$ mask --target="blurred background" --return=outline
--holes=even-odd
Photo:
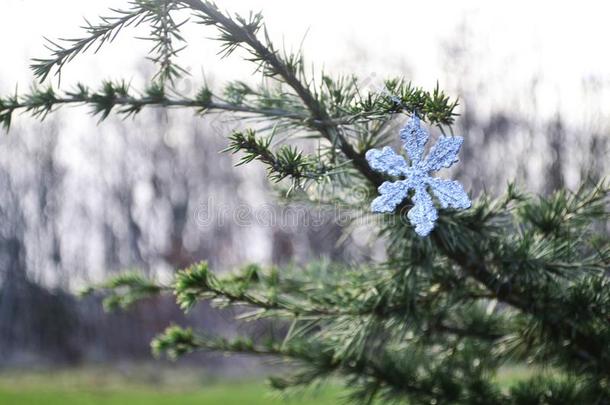
[[[172,297],[143,302],[127,313],[104,314],[98,298],[78,299],[77,290],[126,269],[137,269],[162,281],[169,281],[174,270],[200,260],[208,260],[216,271],[225,271],[247,262],[267,264],[299,263],[320,257],[347,261],[358,255],[358,240],[342,241],[342,227],[330,217],[309,227],[301,223],[269,223],[252,213],[280,210],[260,164],[233,167],[239,157],[219,153],[227,144],[226,135],[241,124],[230,116],[200,117],[189,111],[148,110],[132,120],[110,119],[99,125],[85,107],[66,108],[40,122],[25,116],[16,117],[11,132],[0,135],[0,370],[53,370],[68,366],[122,367],[126,370],[152,362],[148,341],[173,321],[231,335],[245,327],[231,321],[231,312],[218,312],[203,304],[186,317],[175,307]],[[530,192],[547,194],[562,186],[573,189],[587,176],[598,179],[609,173],[610,115],[610,53],[606,51],[610,28],[606,21],[610,8],[602,2],[513,2],[501,4],[482,1],[451,2],[335,1],[226,0],[218,3],[220,7],[234,12],[263,11],[272,39],[289,49],[302,47],[308,62],[330,74],[357,74],[371,91],[380,88],[383,78],[400,75],[429,90],[438,85],[461,102],[455,132],[466,137],[460,163],[453,173],[474,196],[484,190],[497,195],[511,179]],[[93,20],[111,7],[124,8],[127,1],[29,0],[3,0],[0,10],[0,95],[27,91],[33,84],[28,59],[47,55],[42,37],[77,37],[83,17]],[[149,44],[132,37],[146,34],[146,29],[126,29],[111,46],[77,58],[62,74],[61,86],[68,89],[79,81],[95,87],[105,79],[125,79],[138,89],[155,71],[145,57]],[[192,23],[183,30],[189,45],[178,61],[192,73],[176,85],[179,91],[190,97],[204,81],[214,90],[235,79],[257,84],[253,66],[237,57],[218,60],[218,44],[207,39],[215,33]],[[183,365],[209,371],[208,375],[257,375],[263,365],[249,359],[195,355]]]

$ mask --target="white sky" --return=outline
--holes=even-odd
[[[555,2],[537,1],[490,2],[486,1],[405,1],[379,0],[375,1],[319,0],[300,1],[272,0],[227,0],[218,2],[224,9],[244,13],[250,10],[262,10],[273,37],[279,45],[284,41],[288,48],[296,48],[307,31],[304,47],[307,60],[334,73],[356,73],[366,78],[373,73],[378,79],[387,75],[403,75],[430,89],[439,79],[442,88],[446,69],[440,44],[450,41],[461,25],[467,28],[469,77],[487,85],[488,89],[480,94],[491,106],[519,104],[531,95],[531,77],[539,77],[537,96],[544,109],[537,114],[549,115],[561,109],[577,121],[583,107],[583,80],[592,78],[606,85],[610,82],[610,57],[607,41],[610,36],[610,3],[601,1]],[[32,82],[27,59],[46,55],[42,35],[51,38],[77,36],[83,16],[93,21],[110,7],[125,7],[126,0],[3,0],[0,15],[0,33],[2,52],[0,67],[0,94],[6,94],[15,88],[26,89]],[[96,55],[79,58],[64,72],[64,84],[69,85],[80,80],[94,85],[103,79],[132,78],[142,63],[148,44],[130,38],[134,31],[127,30],[117,42]],[[212,32],[192,23],[186,32],[190,45],[181,62],[199,78],[202,68],[212,80],[250,77],[252,67],[234,58],[218,65],[218,44],[205,40]],[[605,91],[595,102],[604,112],[608,96]]]

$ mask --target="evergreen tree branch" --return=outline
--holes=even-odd
[[[151,18],[143,20],[149,23],[151,29],[150,36],[144,39],[154,42],[154,44],[149,53],[149,59],[158,66],[158,70],[152,80],[159,80],[161,84],[167,81],[174,85],[174,80],[183,75],[188,74],[186,70],[175,63],[174,58],[186,47],[186,43],[180,32],[181,26],[185,24],[188,20],[178,23],[172,18],[172,13],[181,8],[178,1],[174,0],[139,0],[141,8],[146,9]],[[185,45],[176,48],[175,43],[177,42]]]
[[[229,138],[229,146],[223,151],[229,151],[233,153],[241,152],[245,152],[245,154],[237,165],[246,164],[254,160],[258,160],[262,162],[267,166],[269,178],[277,183],[287,177],[291,177],[292,183],[291,188],[298,188],[302,186],[303,182],[308,180],[321,181],[331,175],[336,171],[331,168],[325,166],[320,160],[315,157],[305,155],[296,148],[288,145],[282,145],[275,152],[271,148],[271,144],[273,139],[273,135],[268,137],[257,137],[253,130],[246,130],[245,132],[239,131],[235,131]]]
[[[447,319],[445,315],[431,316],[422,322],[404,316],[410,309],[410,305],[414,305],[424,312],[433,307],[436,296],[420,295],[414,304],[397,297],[392,300],[370,295],[363,300],[356,294],[354,299],[354,290],[359,287],[355,281],[330,291],[327,287],[317,288],[314,279],[310,282],[306,280],[297,281],[286,276],[286,271],[281,272],[284,276],[274,270],[271,275],[266,275],[259,267],[251,265],[244,268],[236,274],[218,278],[208,268],[207,263],[199,263],[177,273],[175,285],[175,293],[178,303],[185,310],[189,310],[198,300],[209,300],[218,307],[235,306],[245,306],[255,309],[240,316],[240,319],[258,319],[264,317],[281,317],[298,320],[343,318],[350,319],[372,316],[384,322],[393,322],[395,318],[412,324],[410,328],[419,328],[434,334],[449,334],[492,341],[502,338],[507,333],[500,325],[507,325],[506,321],[487,317],[475,317],[476,311],[469,310],[470,317],[460,324]],[[344,301],[336,299],[337,292],[343,290],[351,293],[351,298]],[[379,292],[386,288],[381,282],[373,288]],[[361,287],[363,291],[371,287]]]
[[[563,351],[570,351],[580,360],[596,371],[610,372],[607,360],[610,355],[607,327],[610,322],[605,311],[610,311],[610,299],[603,299],[605,309],[601,311],[599,320],[607,325],[597,333],[574,319],[574,313],[586,312],[591,317],[590,308],[591,302],[569,303],[564,295],[558,293],[566,288],[565,282],[539,274],[539,280],[526,278],[534,269],[528,269],[528,260],[519,261],[516,268],[514,258],[524,255],[512,248],[507,251],[498,247],[506,242],[503,238],[506,229],[494,234],[483,233],[481,227],[472,233],[473,243],[460,246],[453,243],[452,233],[456,230],[444,223],[432,235],[433,240],[441,250],[464,269],[467,274],[479,282],[500,301],[508,304],[531,316],[544,326],[540,329],[546,341],[561,343]],[[608,186],[603,183],[592,188],[593,197],[586,193],[580,193],[562,205],[579,207],[584,217],[572,218],[582,224],[583,220],[590,221],[591,212],[597,213],[596,217],[604,217],[608,214],[596,207],[586,210],[587,205],[599,205],[608,194]],[[592,280],[605,280],[607,277],[602,271],[592,278],[578,279],[569,288],[580,288],[579,286],[590,285]],[[598,263],[591,264],[581,263],[581,267],[603,269],[608,257],[597,257]],[[545,242],[551,245],[553,255],[562,254],[554,240],[548,237]],[[556,263],[537,263],[536,269],[556,269]],[[565,226],[565,221],[556,221],[557,230]],[[566,210],[564,214],[568,217],[574,215],[575,210]],[[570,240],[581,240],[577,234],[570,234]],[[569,248],[578,249],[577,244],[572,243]],[[597,294],[590,294],[588,299],[600,296]],[[531,257],[531,253],[526,253],[525,257]],[[489,263],[498,270],[493,271]],[[587,296],[580,294],[581,300]],[[531,206],[526,202],[523,207]],[[560,232],[551,232],[559,236]],[[461,226],[462,231],[468,227]]]
[[[287,344],[270,341],[264,344],[257,344],[250,339],[238,338],[233,340],[197,336],[192,330],[173,326],[157,337],[152,344],[154,354],[166,353],[171,359],[195,351],[211,351],[225,353],[280,357],[303,363],[313,368],[288,377],[271,377],[271,383],[277,390],[299,385],[309,385],[318,380],[325,379],[335,374],[344,376],[365,387],[364,391],[352,393],[353,398],[362,403],[369,403],[376,395],[369,393],[370,383],[374,383],[377,387],[375,391],[382,391],[388,400],[403,396],[419,401],[443,398],[448,403],[458,402],[468,397],[482,397],[497,403],[503,399],[499,392],[487,383],[483,378],[485,367],[481,367],[459,377],[457,375],[447,378],[445,372],[451,363],[459,363],[471,358],[469,353],[462,353],[426,364],[425,359],[432,359],[415,348],[404,348],[400,351],[391,351],[379,354],[375,358],[361,357],[357,359],[346,358],[339,360],[334,352],[333,348],[320,341],[293,341]],[[368,397],[370,401],[364,401],[363,397]]]
[[[43,82],[55,68],[56,75],[60,75],[63,67],[77,56],[95,46],[94,52],[97,53],[102,46],[113,41],[121,30],[127,27],[134,27],[145,23],[151,25],[151,36],[143,39],[155,42],[149,53],[149,59],[160,66],[156,76],[161,82],[170,81],[187,72],[174,63],[173,58],[185,47],[175,48],[174,42],[185,42],[179,31],[183,23],[176,23],[171,16],[172,12],[181,8],[178,1],[172,0],[134,0],[128,3],[132,6],[128,10],[111,9],[114,15],[100,18],[100,22],[94,24],[86,20],[82,29],[86,32],[85,36],[78,38],[61,39],[54,41],[47,39],[47,48],[51,53],[51,58],[36,58],[32,60],[31,68],[38,79]]]
[[[165,292],[171,291],[171,287],[161,285],[135,272],[128,272],[113,277],[104,283],[96,286],[89,287],[81,292],[81,296],[88,296],[99,292],[104,294],[103,306],[106,311],[114,311],[120,309],[124,310],[129,308],[139,301],[159,295]]]
[[[45,59],[39,58],[33,59],[33,63],[31,67],[35,75],[41,82],[45,80],[55,67],[57,70],[56,74],[60,74],[64,65],[72,60],[80,53],[84,52],[97,43],[98,43],[96,51],[104,44],[113,40],[118,32],[123,28],[130,25],[138,25],[146,17],[138,6],[127,11],[119,10],[112,10],[117,14],[114,16],[106,17],[102,17],[100,24],[93,24],[85,20],[86,25],[82,27],[88,35],[88,37],[67,39],[60,39],[60,41],[69,44],[67,47],[59,43],[47,39],[48,43],[47,48],[51,51],[52,57]]]
[[[311,114],[312,126],[334,145],[336,144],[343,153],[364,176],[378,187],[383,181],[383,177],[370,168],[364,157],[364,151],[358,153],[352,146],[340,133],[336,126],[324,124],[330,121],[330,117],[325,109],[316,99],[309,89],[297,77],[294,70],[281,59],[276,51],[265,46],[256,36],[256,32],[260,26],[260,20],[256,20],[255,24],[248,26],[239,24],[223,14],[211,3],[198,0],[181,0],[182,3],[197,11],[203,13],[205,17],[204,22],[218,27],[229,35],[229,44],[244,44],[248,46],[259,61],[269,66],[274,74],[280,76],[288,86],[292,88],[301,99]]]
[[[199,113],[212,112],[232,112],[267,118],[291,120],[298,122],[306,120],[307,116],[301,113],[273,108],[260,108],[214,101],[211,91],[205,87],[200,90],[195,98],[181,98],[168,96],[159,84],[153,84],[143,91],[142,96],[134,95],[127,84],[123,82],[108,82],[103,82],[100,91],[93,91],[85,85],[78,84],[75,90],[59,94],[51,87],[43,88],[35,88],[28,94],[0,98],[0,124],[8,130],[11,124],[13,114],[21,110],[30,113],[36,118],[43,119],[57,108],[63,105],[91,105],[93,115],[101,115],[102,120],[107,118],[116,106],[118,113],[127,116],[135,115],[145,107],[150,106],[169,108],[187,107],[196,109]]]

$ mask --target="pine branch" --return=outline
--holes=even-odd
[[[427,319],[417,320],[418,314],[433,310],[439,291],[434,288],[430,295],[420,294],[413,304],[395,292],[392,297],[386,297],[380,292],[389,288],[376,277],[371,277],[371,281],[363,285],[360,277],[344,285],[339,285],[330,291],[327,284],[316,288],[316,280],[296,280],[286,275],[289,269],[273,270],[269,276],[256,266],[248,266],[236,274],[218,278],[210,271],[204,262],[177,273],[175,291],[179,305],[187,311],[199,300],[209,300],[218,307],[243,306],[253,308],[239,319],[257,319],[265,317],[280,317],[302,321],[309,319],[357,319],[369,316],[377,318],[381,322],[393,322],[397,320],[409,324],[408,328],[425,330],[432,334],[447,334],[490,341],[498,340],[506,334],[507,320],[479,314],[475,307],[467,310],[468,316],[459,322],[447,318],[444,314],[452,311],[448,308],[443,308],[439,314],[432,315]],[[365,295],[361,298],[355,291],[360,288],[363,294],[367,291],[380,291],[379,295]],[[343,291],[350,294],[343,300],[336,297]],[[404,315],[412,310],[411,305],[418,310],[416,314]],[[344,279],[349,280],[351,276],[344,273]],[[302,273],[307,270],[298,270]]]
[[[253,266],[247,266],[237,275],[229,276],[222,279],[217,278],[209,269],[206,263],[202,262],[177,273],[175,285],[175,293],[178,303],[183,310],[188,310],[199,300],[211,300],[220,307],[246,305],[261,310],[251,314],[255,317],[266,316],[274,316],[278,315],[292,318],[299,317],[360,315],[364,313],[351,312],[346,308],[338,306],[331,307],[322,303],[317,303],[300,294],[294,295],[286,293],[285,283],[279,279],[279,275],[264,276],[260,268]],[[305,284],[299,284],[306,290]],[[262,284],[262,277],[267,281]]]
[[[305,180],[321,181],[329,176],[333,175],[334,170],[329,167],[324,166],[320,160],[314,157],[306,156],[296,148],[288,145],[282,145],[275,151],[271,150],[271,144],[273,139],[273,135],[266,137],[257,137],[252,129],[244,132],[236,131],[229,137],[229,146],[223,151],[228,151],[234,153],[241,152],[245,152],[238,165],[246,164],[254,160],[258,160],[267,165],[269,178],[277,183],[287,177],[291,177],[292,183],[291,188],[301,188]]]
[[[59,75],[64,65],[72,60],[79,54],[85,52],[93,46],[97,44],[96,52],[105,44],[114,40],[119,31],[126,27],[133,25],[138,25],[151,15],[140,7],[137,1],[131,3],[133,7],[126,11],[124,10],[111,9],[116,15],[105,17],[101,17],[101,21],[97,24],[93,24],[86,20],[83,28],[88,36],[80,38],[75,38],[61,39],[57,42],[47,39],[48,44],[47,48],[51,53],[51,58],[43,59],[39,58],[33,59],[33,63],[31,67],[35,75],[41,82],[45,80],[54,68],[56,69],[56,74]]]
[[[590,369],[609,371],[606,360],[610,355],[610,351],[607,346],[608,338],[606,330],[601,334],[593,333],[580,323],[574,320],[573,312],[581,309],[577,306],[569,305],[561,291],[565,291],[565,284],[554,278],[530,279],[523,278],[533,272],[526,267],[527,261],[523,261],[514,268],[511,264],[517,252],[511,249],[507,251],[499,248],[505,241],[506,228],[499,230],[497,234],[483,233],[481,228],[472,231],[472,243],[459,246],[454,243],[451,235],[460,228],[462,233],[469,228],[463,225],[454,228],[445,222],[432,235],[435,244],[449,257],[461,266],[465,273],[479,282],[500,301],[508,304],[531,316],[543,325],[542,331],[546,340],[563,343],[562,350],[571,352],[580,360],[581,364],[589,364]],[[608,196],[608,186],[594,187],[594,194],[601,193]],[[590,204],[598,204],[600,198],[584,198]],[[581,302],[582,307],[586,313],[590,311],[588,304]],[[601,322],[608,322],[607,315],[602,315]],[[551,263],[536,267],[553,268]],[[596,209],[592,210],[603,216],[607,215]],[[572,239],[579,240],[578,235],[571,234]],[[553,240],[546,240],[552,246],[556,246]],[[605,304],[610,311],[610,299]],[[491,262],[497,270],[493,271],[490,267]],[[590,283],[590,279],[586,279],[581,282]],[[584,210],[585,216],[592,211]],[[603,274],[597,278],[606,279]],[[556,223],[560,228],[564,223]],[[509,265],[503,268],[502,263]],[[600,262],[599,267],[604,267]]]
[[[414,113],[426,121],[439,127],[452,125],[456,116],[455,110],[458,105],[458,100],[451,101],[449,97],[440,89],[438,84],[432,92],[427,91],[420,87],[413,86],[411,82],[406,82],[403,78],[385,80],[383,91],[369,93],[355,104],[347,108],[352,114],[354,123],[360,120],[381,120],[390,115],[403,112]]]
[[[174,62],[174,58],[186,47],[186,42],[180,33],[180,29],[188,20],[177,23],[172,17],[172,13],[182,8],[177,0],[139,0],[139,6],[151,16],[143,21],[151,26],[151,31],[149,37],[141,38],[155,43],[149,52],[149,59],[158,66],[158,70],[153,79],[163,83],[169,81],[172,85],[178,77],[189,73],[187,71]],[[176,43],[185,44],[177,48],[174,43]]]
[[[194,108],[200,113],[225,111],[275,119],[284,119],[299,122],[306,120],[307,116],[300,113],[278,109],[266,109],[213,101],[213,94],[205,87],[201,89],[195,98],[180,98],[167,96],[161,86],[154,83],[138,95],[132,93],[128,85],[123,82],[103,82],[99,91],[93,91],[83,84],[78,84],[74,90],[59,94],[51,87],[43,88],[34,88],[29,94],[0,98],[0,124],[8,130],[12,121],[12,114],[20,110],[31,113],[34,117],[43,119],[57,108],[63,105],[91,105],[93,115],[101,115],[102,120],[106,119],[114,109],[118,107],[118,113],[127,116],[135,115],[145,107],[152,106],[167,108],[184,107]]]
[[[213,4],[197,0],[181,0],[182,4],[188,6],[194,10],[199,11],[204,15],[204,23],[217,26],[225,34],[221,38],[226,44],[229,52],[241,43],[248,47],[259,62],[269,66],[273,74],[281,77],[286,84],[292,88],[301,99],[311,114],[312,126],[334,145],[336,144],[345,155],[364,176],[378,187],[383,181],[383,177],[370,168],[364,157],[364,153],[357,153],[350,143],[341,135],[336,126],[324,124],[330,121],[330,117],[325,109],[316,99],[308,88],[297,77],[294,70],[281,59],[275,50],[269,48],[257,39],[256,33],[260,27],[260,19],[256,18],[250,23],[240,25],[220,12]]]
[[[458,358],[466,355],[461,353],[441,361],[426,364],[424,359],[431,359],[414,348],[398,351],[387,352],[374,358],[344,359],[339,362],[332,348],[319,341],[294,341],[288,344],[269,341],[264,344],[257,344],[249,339],[239,338],[232,340],[198,336],[192,330],[172,326],[154,340],[152,346],[155,354],[166,353],[171,359],[195,351],[208,351],[259,356],[271,356],[289,359],[309,365],[310,370],[305,370],[288,377],[271,377],[271,383],[274,388],[283,390],[298,385],[311,385],[315,380],[326,379],[335,374],[349,378],[361,385],[367,380],[375,383],[389,400],[404,395],[416,401],[444,398],[446,402],[451,403],[464,397],[477,397],[475,392],[484,390],[483,398],[490,400],[495,397],[494,402],[502,400],[502,396],[483,380],[483,367],[451,381],[451,390],[447,385],[450,381],[443,374],[450,363],[463,360]],[[353,398],[362,402],[362,394],[372,399],[376,396],[367,391],[353,393]]]
[[[83,296],[88,296],[96,293],[100,293],[104,294],[103,306],[106,311],[114,311],[120,309],[124,310],[129,308],[139,301],[156,296],[164,292],[170,291],[170,287],[157,284],[157,283],[144,277],[136,272],[130,272],[121,274],[111,278],[103,284],[89,287],[80,293]]]
[[[181,8],[178,1],[172,0],[134,0],[128,3],[132,6],[128,10],[111,9],[114,15],[100,18],[100,22],[94,24],[86,20],[82,28],[86,35],[79,38],[70,38],[54,41],[47,39],[47,49],[52,53],[50,58],[36,58],[32,60],[31,68],[38,80],[42,83],[55,68],[55,75],[60,75],[63,67],[77,56],[94,47],[95,54],[106,44],[112,42],[123,28],[135,27],[145,23],[151,25],[151,35],[143,39],[155,42],[149,53],[149,59],[160,66],[156,76],[162,83],[168,80],[172,81],[177,77],[188,72],[173,62],[173,58],[185,47],[176,48],[173,42],[185,42],[178,29],[185,23],[176,23],[171,16],[172,12]]]

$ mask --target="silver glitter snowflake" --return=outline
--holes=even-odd
[[[456,181],[432,177],[430,174],[439,170],[444,167],[448,168],[458,161],[457,156],[463,142],[463,138],[457,136],[449,137],[441,136],[424,159],[424,149],[429,137],[427,130],[421,127],[419,118],[415,114],[400,132],[400,137],[410,160],[409,166],[403,157],[395,153],[393,149],[387,146],[382,149],[372,149],[366,152],[366,158],[371,168],[379,172],[405,179],[392,182],[386,180],[378,189],[380,194],[371,204],[371,210],[378,213],[391,212],[409,196],[409,192],[413,190],[413,206],[408,213],[408,217],[411,223],[415,228],[415,232],[421,236],[426,236],[433,230],[438,214],[429,191],[437,198],[442,208],[468,209],[471,205],[471,201],[461,185]]]

